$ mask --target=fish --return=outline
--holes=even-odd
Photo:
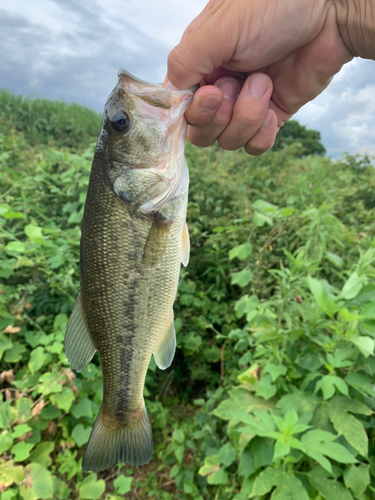
[[[176,297],[181,263],[186,266],[189,260],[190,244],[186,219],[189,178],[184,152],[186,129],[184,114],[198,86],[185,90],[173,90],[138,79],[125,70],[119,70],[118,82],[105,104],[101,129],[93,160],[82,222],[80,248],[80,290],[67,325],[64,343],[65,353],[70,364],[78,373],[84,369],[98,350],[100,355],[103,380],[103,400],[83,455],[82,471],[101,471],[122,460],[131,466],[148,464],[152,456],[153,448],[152,431],[143,395],[146,374],[152,354],[158,367],[163,370],[171,366],[176,346],[173,306]]]

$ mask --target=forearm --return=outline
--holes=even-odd
[[[357,56],[368,59],[375,59],[375,0],[336,0],[337,18],[339,30],[343,40],[346,46],[353,56]]]

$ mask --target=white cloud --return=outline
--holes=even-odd
[[[117,71],[123,67],[139,77],[151,81],[162,81],[166,72],[166,62],[168,53],[179,40],[185,28],[206,4],[206,0],[110,0],[25,0],[10,0],[0,8],[0,87],[6,87],[14,92],[82,103],[100,111],[109,93],[115,84]],[[295,116],[300,122],[321,132],[322,141],[331,156],[338,157],[344,150],[355,153],[361,150],[375,151],[375,65],[373,61],[355,59],[344,67],[331,84],[320,96],[300,110]]]

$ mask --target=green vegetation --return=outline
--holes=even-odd
[[[23,133],[25,138],[29,144],[35,146],[39,144],[57,147],[79,148],[80,149],[87,148],[92,141],[96,139],[100,128],[101,116],[85,107],[75,104],[68,105],[63,102],[55,101],[39,98],[35,99],[25,98],[21,95],[16,96],[0,88],[0,131],[6,135],[10,129]]]
[[[323,155],[327,152],[321,141],[321,136],[319,131],[308,129],[295,120],[290,120],[284,124],[277,135],[273,149],[275,151],[281,150],[285,147],[298,142],[301,146],[301,153],[303,156],[312,155]]]
[[[277,151],[253,159],[241,152],[225,152],[216,147],[200,150],[188,145],[187,152],[191,181],[188,221],[192,245],[190,265],[182,270],[175,310],[178,347],[172,367],[162,373],[152,360],[146,382],[146,402],[154,432],[155,451],[151,463],[144,467],[115,466],[98,474],[81,472],[81,456],[101,401],[101,376],[98,355],[80,375],[71,370],[63,352],[64,330],[78,290],[79,239],[82,214],[94,145],[73,154],[70,133],[49,139],[46,127],[39,145],[35,135],[10,129],[8,114],[0,136],[0,279],[0,384],[0,490],[2,500],[72,499],[111,500],[148,498],[158,500],[372,500],[375,494],[374,397],[375,277],[375,172],[367,158],[346,157],[337,163],[319,156],[306,156],[300,139]],[[85,138],[98,134],[68,114],[76,108],[61,108],[63,117],[72,120]]]

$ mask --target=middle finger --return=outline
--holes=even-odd
[[[251,75],[247,78],[235,103],[231,120],[218,139],[220,146],[228,150],[234,150],[244,146],[259,129],[262,123],[267,111],[272,92],[272,81],[268,75],[256,73]]]

